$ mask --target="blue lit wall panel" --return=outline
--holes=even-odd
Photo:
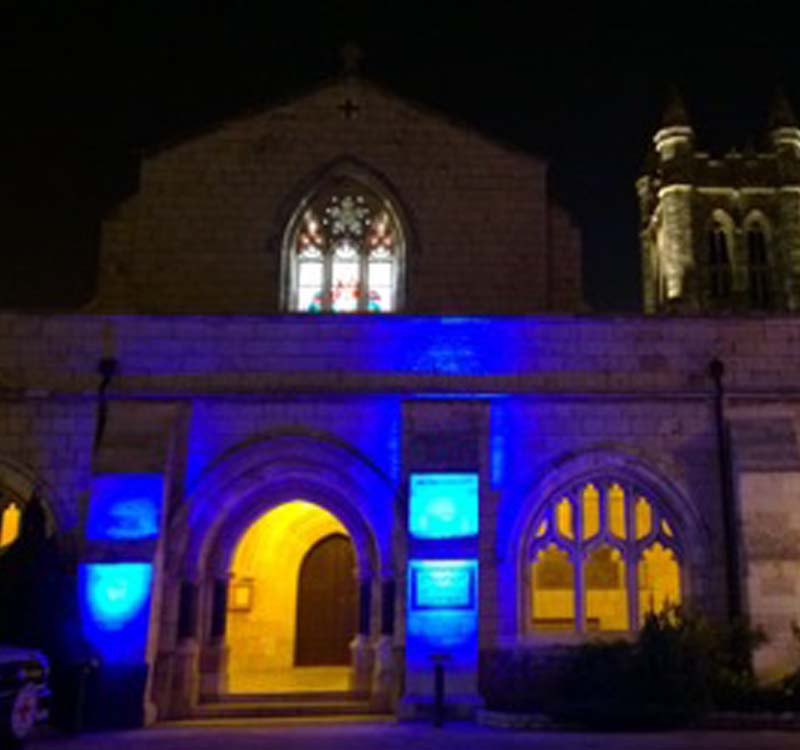
[[[145,658],[149,622],[152,579],[152,565],[148,563],[84,563],[79,566],[79,594],[83,633],[105,662],[120,664],[141,664]]]
[[[163,492],[163,480],[161,474],[107,474],[92,478],[86,536],[91,539],[131,540],[153,538],[157,537],[159,533]]]
[[[473,536],[478,533],[479,482],[477,474],[467,473],[423,473],[410,475],[409,530],[412,536],[423,539],[440,539]]]
[[[451,669],[471,668],[476,663],[478,644],[477,591],[478,562],[474,560],[411,560],[408,565],[409,587],[408,585],[406,654],[408,666],[417,669],[431,668],[433,656],[445,655]],[[422,595],[419,589],[420,582],[427,589]]]

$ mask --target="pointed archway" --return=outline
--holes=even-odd
[[[335,515],[316,504],[302,500],[293,500],[272,508],[250,525],[239,541],[231,563],[227,615],[226,642],[228,650],[228,690],[232,693],[244,693],[346,690],[350,676],[350,647],[357,627],[357,573],[354,549],[349,533]]]

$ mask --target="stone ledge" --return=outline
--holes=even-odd
[[[709,730],[747,730],[769,730],[800,731],[800,712],[784,712],[780,713],[758,712],[750,713],[716,712],[690,727],[694,729]],[[588,731],[574,725],[562,724],[554,721],[544,714],[530,713],[516,713],[481,709],[476,712],[475,720],[477,724],[488,727],[521,730]]]

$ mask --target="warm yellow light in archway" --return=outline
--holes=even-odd
[[[244,690],[252,683],[252,675],[290,669],[293,665],[296,622],[296,602],[298,575],[303,558],[313,545],[330,534],[339,533],[347,535],[346,529],[336,517],[316,504],[297,499],[281,505],[269,511],[252,524],[242,537],[235,551],[231,567],[231,583],[227,629],[227,644],[230,648],[228,671],[229,689],[234,692]]]
[[[7,546],[14,542],[18,538],[21,516],[21,512],[16,503],[11,503],[0,515],[0,548]]]

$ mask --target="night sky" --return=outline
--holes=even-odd
[[[797,18],[778,15],[769,3],[718,3],[704,16],[683,16],[680,4],[642,3],[637,14],[608,10],[609,2],[587,7],[560,2],[556,13],[546,3],[474,3],[236,2],[63,2],[59,0],[15,0],[0,11],[1,73],[0,237],[6,261],[0,280],[0,306],[33,309],[76,308],[92,296],[100,217],[134,188],[140,151],[246,110],[302,92],[339,72],[339,47],[351,39],[363,49],[363,74],[398,93],[467,121],[489,135],[547,158],[555,194],[568,206],[584,231],[585,296],[593,309],[631,311],[639,306],[638,220],[634,185],[672,82],[683,92],[702,148],[719,153],[763,140],[769,104],[779,84],[800,110],[800,46],[796,40]]]

